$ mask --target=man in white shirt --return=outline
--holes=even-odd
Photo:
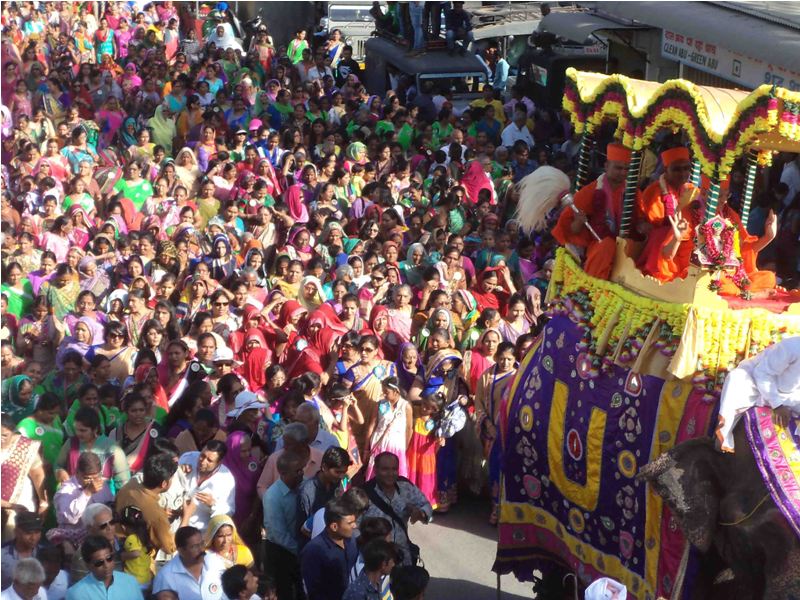
[[[512,123],[505,127],[501,135],[502,145],[510,149],[518,140],[525,141],[529,148],[533,148],[535,144],[532,136],[526,125],[527,120],[527,116],[525,112],[519,110],[515,110]]]
[[[155,577],[153,588],[154,595],[163,590],[173,590],[181,600],[223,600],[224,596],[221,583],[221,575],[225,570],[225,564],[217,554],[204,552],[205,544],[200,530],[193,527],[180,527],[176,533],[177,555],[165,564]]]
[[[330,66],[326,65],[326,56],[323,54],[318,54],[315,58],[315,66],[308,70],[308,81],[314,82],[312,81],[319,80],[321,84],[323,78],[327,75],[333,76],[333,72]]]
[[[189,452],[182,455],[179,462],[181,468],[187,473],[188,489],[190,498],[185,507],[181,523],[182,526],[189,525],[204,530],[212,517],[222,514],[232,515],[235,505],[235,480],[229,469],[222,464],[226,451],[225,442],[213,439],[206,443],[201,452]]]
[[[47,600],[47,595],[45,589],[41,586],[45,580],[45,573],[43,567],[36,558],[23,558],[16,563],[13,573],[13,584],[0,594],[0,600]]]

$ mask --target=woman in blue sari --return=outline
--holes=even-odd
[[[457,500],[458,478],[458,441],[454,436],[464,429],[468,417],[464,407],[468,400],[466,383],[459,377],[459,370],[462,360],[461,354],[454,349],[446,348],[437,352],[428,360],[424,372],[417,376],[409,392],[408,399],[412,402],[416,402],[425,397],[438,393],[443,396],[443,409],[438,418],[438,423],[435,435],[445,439],[444,445],[440,447],[436,457],[437,512],[447,512]]]

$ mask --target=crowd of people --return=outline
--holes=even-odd
[[[8,2],[2,7],[2,531],[2,599],[133,598],[353,600],[421,598],[429,578],[407,528],[457,505],[459,492],[486,496],[488,520],[496,524],[503,406],[517,367],[546,321],[543,300],[557,243],[549,232],[528,236],[513,218],[519,196],[515,183],[546,164],[574,177],[578,145],[563,114],[536,105],[519,87],[504,92],[506,69],[465,110],[455,106],[448,90],[418,87],[410,76],[380,97],[368,94],[360,79],[362,69],[338,33],[310,41],[302,30],[285,46],[276,46],[265,27],[244,41],[235,37],[223,2],[195,22],[186,6],[166,2]],[[450,47],[471,40],[461,3],[444,8]],[[786,194],[770,198],[791,226],[784,240],[796,241],[800,212],[796,181],[794,201],[780,204]],[[420,4],[411,2],[413,52],[423,52]],[[550,224],[576,237],[584,220]],[[609,181],[617,183],[620,160],[609,154]],[[500,61],[493,45],[486,53],[489,67]],[[762,228],[775,225],[765,211]]]

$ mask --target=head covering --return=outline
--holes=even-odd
[[[265,403],[260,400],[257,395],[250,391],[244,390],[235,397],[234,408],[226,414],[230,417],[237,418],[246,410],[257,409],[262,409],[266,406]]]
[[[213,540],[220,528],[227,525],[231,527],[233,531],[233,545],[242,545],[242,541],[239,536],[235,524],[231,517],[226,514],[221,514],[211,518],[203,533],[206,548],[210,548],[212,544]],[[230,469],[228,458],[231,453],[229,444],[223,464]],[[239,486],[240,479],[234,474],[237,490]],[[243,432],[235,432],[245,434]]]
[[[467,200],[473,204],[477,204],[479,196],[479,192],[484,189],[490,190],[491,204],[496,204],[496,195],[490,178],[486,173],[482,164],[479,160],[472,160],[468,165],[459,183],[465,190]]]
[[[213,363],[222,362],[230,362],[234,367],[238,367],[242,365],[242,363],[235,359],[234,354],[232,350],[226,346],[224,346],[217,349],[214,354],[212,360]]]
[[[308,311],[296,300],[288,300],[282,305],[279,317],[275,322],[278,327],[283,328],[287,326],[292,318]]]
[[[462,355],[457,351],[451,348],[447,348],[439,351],[430,358],[425,368],[425,387],[423,391],[423,396],[427,395],[435,391],[445,383],[444,371],[441,367],[449,361],[455,362],[454,367],[456,368],[462,363]]]
[[[677,161],[690,161],[690,156],[688,148],[682,146],[663,151],[661,154],[662,163],[666,168]]]
[[[366,158],[363,154],[367,148],[365,144],[357,141],[352,143],[347,146],[346,151],[347,158],[359,164],[363,164],[366,160]]]
[[[627,600],[627,588],[622,584],[610,578],[604,577],[593,582],[585,591],[585,600]]]
[[[608,161],[621,162],[629,165],[631,158],[631,151],[620,144],[614,143],[607,144],[607,151],[606,155]]]
[[[307,223],[309,219],[308,211],[304,203],[304,196],[302,187],[299,185],[291,185],[286,191],[285,198],[285,202],[288,208],[289,214],[296,223]]]

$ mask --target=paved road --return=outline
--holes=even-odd
[[[489,526],[486,519],[488,508],[486,502],[464,498],[447,514],[434,516],[433,522],[428,525],[418,524],[411,525],[410,536],[414,542],[420,546],[422,557],[431,576],[431,583],[426,594],[426,600],[496,600],[496,574],[491,571],[496,551],[497,529]],[[533,598],[531,584],[519,582],[511,574],[501,577],[501,600],[528,600]]]

